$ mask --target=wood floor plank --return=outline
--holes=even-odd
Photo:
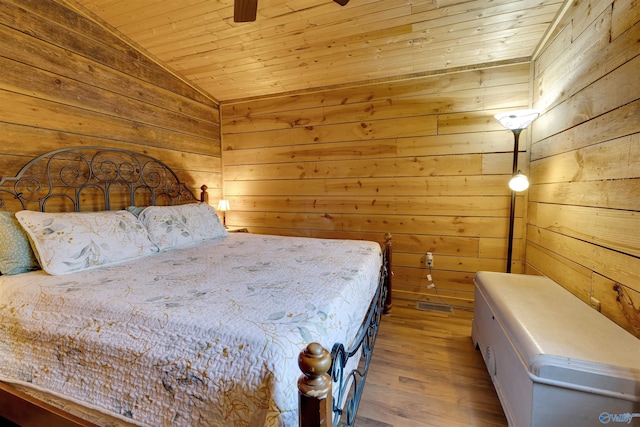
[[[381,324],[371,365],[356,422],[357,427],[412,427],[416,426],[505,427],[507,423],[505,416],[479,351],[475,349],[471,339],[471,324],[473,315],[471,311],[456,310],[452,313],[421,311],[404,307],[394,307],[390,316],[385,316]]]

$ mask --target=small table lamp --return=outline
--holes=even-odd
[[[217,210],[223,212],[223,224],[226,229],[226,211],[230,210],[230,205],[228,200],[222,199],[220,199],[218,205]]]

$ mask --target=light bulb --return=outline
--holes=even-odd
[[[516,175],[513,176],[509,182],[509,186],[512,190],[516,192],[520,192],[526,190],[529,186],[529,182],[527,177],[523,173],[519,171]]]

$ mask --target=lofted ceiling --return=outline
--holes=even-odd
[[[449,69],[458,69],[496,62],[511,62],[530,58],[546,33],[562,5],[562,0],[353,0],[343,7],[331,0],[259,0],[256,22],[234,23],[233,18],[233,0],[76,0],[80,5],[123,34],[183,78],[221,102],[326,87],[350,85],[379,80],[412,77]]]

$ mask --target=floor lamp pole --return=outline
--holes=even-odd
[[[511,272],[513,245],[514,223],[515,217],[516,191],[511,190],[511,199],[509,223],[507,258],[506,272],[509,273]],[[522,129],[512,129],[514,136],[513,168],[512,177],[518,172],[518,170],[519,137]]]

